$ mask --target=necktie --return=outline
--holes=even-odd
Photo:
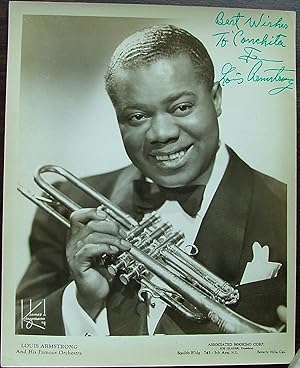
[[[159,186],[157,184],[148,182],[144,180],[134,180],[134,200],[136,208],[139,213],[144,213],[154,211],[161,207],[166,200],[174,201],[178,201],[178,202],[186,213],[193,217],[196,216],[200,208],[205,187],[204,185],[195,185],[176,188],[167,188]]]

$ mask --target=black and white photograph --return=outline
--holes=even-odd
[[[7,366],[36,366],[175,365],[289,363],[294,355],[295,314],[296,188],[296,110],[295,13],[288,11],[147,5],[11,2],[10,7],[6,133],[4,207],[3,293],[8,293],[1,313],[8,316],[3,326]]]

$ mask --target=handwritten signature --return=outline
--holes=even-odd
[[[244,60],[247,64],[249,61],[250,60],[256,60],[270,62],[283,62],[279,60],[269,59],[263,58],[256,54],[257,53],[261,53],[262,51],[256,48],[252,47],[245,47],[244,50],[245,54],[240,56],[239,57],[240,60]]]
[[[261,13],[258,18],[252,17],[246,18],[240,11],[231,17],[226,15],[224,11],[220,11],[217,15],[215,19],[215,23],[220,26],[231,26],[239,30],[241,29],[241,26],[247,26],[250,28],[259,28],[284,29],[288,29],[288,24],[284,22],[284,19],[280,16],[275,20],[271,18],[269,14]]]
[[[224,47],[231,41],[234,46],[237,47],[240,45],[254,45],[267,47],[271,46],[282,47],[287,47],[284,41],[287,36],[281,33],[274,35],[270,35],[267,33],[260,37],[253,37],[246,34],[243,29],[241,29],[236,32],[235,31],[229,32],[220,32],[213,34],[213,37],[217,37],[217,41],[216,46]]]
[[[248,81],[259,82],[269,82],[274,83],[278,82],[283,84],[283,85],[270,89],[268,92],[269,95],[275,95],[280,93],[287,89],[293,89],[294,83],[294,79],[286,76],[284,73],[287,72],[296,72],[292,69],[288,69],[284,66],[277,68],[270,68],[262,70],[263,66],[263,61],[258,61],[252,68],[249,72],[247,78]],[[264,74],[258,74],[262,72]]]
[[[295,69],[288,68],[284,65],[282,65],[283,61],[262,57],[261,50],[253,47],[245,47],[243,54],[239,56],[239,59],[250,65],[249,73],[244,76],[238,71],[236,66],[229,62],[226,62],[221,69],[221,76],[220,82],[222,86],[226,85],[233,82],[237,84],[241,84],[245,82],[264,83],[271,83],[277,85],[268,90],[268,95],[276,95],[286,90],[293,89],[295,79],[290,74],[295,72]],[[276,64],[276,67],[273,65]]]
[[[244,82],[244,78],[243,78],[241,73],[235,70],[237,70],[238,69],[229,62],[228,62],[224,64],[221,70],[221,73],[222,77],[220,80],[221,87],[232,82],[237,82],[235,83],[240,84]]]

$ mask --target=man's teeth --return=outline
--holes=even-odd
[[[184,156],[185,152],[185,150],[181,150],[183,151],[178,151],[180,152],[173,153],[169,155],[165,155],[155,156],[158,161],[174,160],[180,158]]]

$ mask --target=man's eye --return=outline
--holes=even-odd
[[[139,113],[134,113],[136,114],[132,114],[128,116],[128,121],[130,121],[132,123],[139,123],[145,120],[146,118],[147,120],[147,116],[145,114]]]
[[[187,115],[190,111],[192,107],[192,104],[191,104],[186,103],[182,104],[175,106],[174,110],[173,110],[175,115],[178,116],[183,116]]]

